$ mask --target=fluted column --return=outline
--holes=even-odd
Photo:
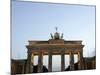
[[[70,52],[70,70],[73,71],[74,69],[74,56],[73,52]]]
[[[81,70],[81,65],[80,56],[80,52],[78,52],[78,70]]]
[[[34,53],[32,53],[31,57],[32,69],[32,73],[34,69]]]
[[[52,53],[53,52],[49,51],[49,57],[48,64],[48,68],[49,72],[52,72]]]
[[[66,51],[62,50],[64,51],[61,51],[61,71],[64,71],[65,69],[65,56],[64,52]]]
[[[32,53],[30,51],[28,54],[26,67],[26,72],[24,73],[32,73],[32,68],[31,57]]]
[[[83,49],[81,49],[80,52],[80,61],[81,69],[84,70],[84,66],[82,65],[83,63]]]
[[[38,58],[38,73],[44,72],[43,71],[43,52],[44,51],[40,50]]]
[[[22,67],[22,74],[24,74],[24,65],[22,65],[23,69]],[[25,63],[24,62],[24,64],[25,64]]]

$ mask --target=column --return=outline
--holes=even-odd
[[[80,52],[78,52],[78,70],[81,70],[81,66],[80,57]]]
[[[34,53],[32,53],[31,57],[32,69],[31,71],[33,72],[34,68]]]
[[[49,51],[49,55],[48,66],[48,71],[51,72],[52,72],[52,55],[51,51]]]
[[[64,71],[65,69],[65,55],[64,51],[65,53],[64,49],[62,52],[61,50],[61,71]]]
[[[73,52],[70,52],[70,70],[73,71],[74,69],[74,56]]]
[[[31,54],[33,53],[29,52],[28,55],[26,67],[26,73],[32,73],[32,67],[31,58]]]
[[[80,60],[81,70],[84,70],[84,66],[82,65],[83,63],[83,49],[80,49]]]
[[[24,74],[24,70],[25,62],[23,66],[22,64],[22,74]]]
[[[42,50],[39,51],[38,62],[38,73],[42,73],[43,71],[43,54]]]
[[[84,65],[84,69],[87,70],[88,69],[87,65],[88,66],[86,62],[88,60],[85,60]]]

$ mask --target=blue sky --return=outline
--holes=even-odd
[[[95,52],[95,6],[90,6],[78,5],[62,4],[44,3],[32,2],[16,1],[12,1],[12,12],[11,10],[12,16],[11,14],[12,22],[12,26],[11,24],[12,30],[12,58],[21,59],[26,58],[27,56],[27,50],[25,46],[26,45],[28,44],[28,40],[46,40],[50,39],[50,33],[55,33],[55,27],[58,27],[58,32],[63,33],[64,35],[64,39],[67,40],[82,40],[84,45],[85,45],[84,50],[84,55],[85,57],[90,56],[94,56]]]

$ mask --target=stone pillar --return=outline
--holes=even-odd
[[[42,73],[43,71],[43,53],[40,49],[38,59],[38,73]]]
[[[84,65],[84,69],[87,70],[88,69],[87,65],[88,66],[86,62],[88,60],[85,60]]]
[[[62,52],[61,50],[61,71],[64,71],[65,69],[65,55],[64,51],[65,53],[64,49]]]
[[[74,69],[74,56],[73,52],[70,52],[70,70],[73,71]]]
[[[31,57],[32,53],[30,52],[29,51],[28,55],[26,67],[26,72],[24,73],[32,73],[32,68]]]
[[[23,66],[22,64],[22,74],[24,74],[24,68],[25,62]]]
[[[51,72],[52,72],[52,53],[53,52],[49,51],[49,55],[48,66],[48,71]]]
[[[82,65],[83,63],[83,49],[80,49],[80,60],[81,70],[84,70],[84,65]]]
[[[78,52],[78,70],[81,70],[81,66],[80,57],[80,52]]]
[[[34,54],[33,52],[31,58],[32,67],[32,71],[33,73],[34,65]]]

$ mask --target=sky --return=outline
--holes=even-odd
[[[67,40],[82,40],[82,44],[85,45],[83,49],[83,53],[84,57],[91,57],[95,55],[95,6],[79,5],[63,4],[45,3],[33,2],[15,1],[14,0],[12,1],[11,12],[11,16],[12,20],[11,25],[11,30],[12,38],[11,36],[12,45],[11,49],[12,53],[12,58],[19,59],[23,59],[27,58],[27,50],[25,46],[26,45],[28,45],[28,40],[49,40],[50,38],[50,33],[54,33],[53,34],[56,32],[55,27],[58,27],[58,32],[64,34],[64,39]],[[59,56],[57,57],[56,56],[52,58],[56,59],[55,58],[59,58]],[[46,62],[48,61],[44,60],[45,63],[48,63]],[[47,56],[43,57],[47,59]],[[68,62],[65,64],[69,64]],[[58,67],[54,67],[52,68],[56,68]],[[69,60],[68,58],[67,62]],[[56,63],[56,61],[53,62]],[[35,59],[36,60],[37,56]],[[58,64],[60,64],[59,62]],[[60,59],[59,60],[60,62]]]

